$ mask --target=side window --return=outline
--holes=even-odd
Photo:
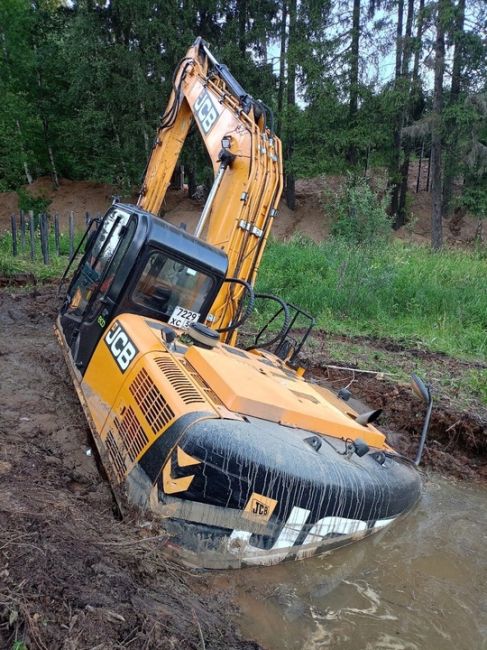
[[[79,316],[83,315],[94,293],[104,284],[109,265],[120,242],[122,230],[131,215],[115,208],[107,214],[91,250],[81,269],[75,284],[71,289],[71,302],[68,308],[69,313]]]
[[[98,295],[92,304],[89,313],[89,317],[95,316],[99,308],[99,300],[105,296],[109,291],[113,281],[119,270],[122,262],[129,247],[136,229],[136,222],[134,218],[128,225],[122,240],[118,242],[118,247],[106,266],[102,276],[98,290]]]

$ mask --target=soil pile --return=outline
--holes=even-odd
[[[0,648],[12,648],[16,640],[23,641],[29,649],[129,648],[134,649],[171,648],[178,649],[257,649],[259,645],[240,639],[232,622],[234,613],[228,594],[210,589],[204,575],[187,572],[171,562],[162,554],[166,535],[150,521],[142,521],[133,514],[120,521],[109,487],[96,464],[96,456],[85,453],[92,445],[89,432],[52,330],[56,309],[55,289],[50,286],[38,291],[11,294],[4,290],[0,295],[0,362],[1,366],[0,457]]]
[[[318,242],[328,237],[333,219],[332,197],[339,191],[345,181],[345,176],[328,175],[296,180],[296,211],[290,211],[283,199],[279,206],[279,213],[273,224],[272,235],[278,239],[287,239],[297,233],[302,234]],[[49,200],[49,214],[59,214],[62,231],[66,231],[68,214],[74,211],[76,226],[80,229],[84,227],[86,211],[92,216],[105,213],[117,191],[113,185],[84,181],[61,180],[57,189],[49,177],[43,177],[22,188],[34,196]],[[419,193],[415,192],[418,168],[418,162],[411,163],[409,182],[410,215],[411,219],[408,225],[394,232],[394,236],[408,241],[429,244],[431,236],[431,194],[425,190],[427,167],[423,161],[421,172],[422,180]],[[165,219],[175,225],[185,224],[189,233],[193,232],[202,209],[202,201],[189,199],[185,191],[169,190],[161,211]],[[479,221],[468,215],[462,215],[460,220],[452,218],[445,222],[444,234],[446,243],[453,245],[467,245],[472,243],[478,235]],[[18,212],[18,195],[14,192],[0,193],[0,229],[9,227],[10,215]],[[372,183],[377,182],[382,188],[385,183],[384,170],[373,170]],[[138,197],[136,193],[120,197],[125,201],[135,203]]]

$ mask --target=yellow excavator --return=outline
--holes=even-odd
[[[315,321],[308,313],[274,295],[255,293],[255,279],[283,188],[282,144],[273,131],[272,116],[264,103],[254,100],[213,56],[204,40],[198,38],[178,65],[167,110],[161,120],[137,205],[114,203],[103,218],[89,225],[80,245],[84,252],[71,280],[55,327],[101,459],[120,504],[134,504],[160,521],[168,534],[168,545],[187,565],[208,568],[235,568],[250,565],[267,565],[320,553],[382,529],[411,508],[420,496],[421,482],[417,469],[426,436],[432,403],[430,391],[417,377],[414,384],[429,406],[415,462],[396,453],[373,423],[380,412],[356,413],[343,393],[341,399],[325,388],[306,381],[296,361]],[[214,182],[193,235],[173,226],[158,216],[191,124],[195,123],[214,164]],[[250,342],[238,346],[238,331],[250,315],[257,300],[271,302],[274,313]]]

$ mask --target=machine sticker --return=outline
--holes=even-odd
[[[168,324],[176,327],[181,329],[185,329],[189,328],[191,324],[197,322],[200,315],[200,313],[189,310],[184,308],[180,306],[176,306],[174,310],[169,319]]]
[[[162,471],[163,487],[165,494],[172,494],[188,490],[194,478],[194,474],[178,477],[173,477],[172,472],[173,468],[177,473],[180,468],[188,467],[194,465],[201,464],[201,461],[187,454],[181,447],[177,446],[176,460],[173,453],[165,464]]]
[[[115,322],[105,336],[104,340],[122,373],[124,373],[137,354],[138,350],[118,321]]]
[[[207,90],[205,88],[197,98],[194,105],[196,117],[205,135],[208,134],[219,116],[216,106]]]
[[[254,492],[251,496],[244,510],[244,516],[246,519],[250,519],[267,522],[270,518],[277,504],[277,501],[271,498],[263,496]]]

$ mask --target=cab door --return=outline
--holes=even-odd
[[[132,267],[127,261],[129,251],[137,226],[137,216],[115,206],[107,213],[93,240],[89,242],[86,252],[68,290],[68,296],[61,315],[61,324],[66,341],[71,350],[74,363],[83,374],[97,344],[116,309],[123,287]]]

